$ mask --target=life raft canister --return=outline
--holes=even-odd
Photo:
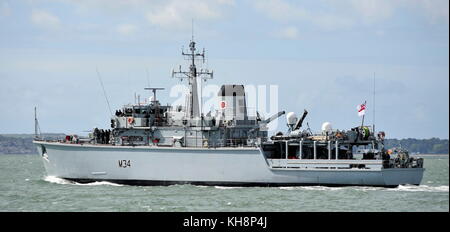
[[[127,117],[127,121],[129,124],[133,124],[134,122],[134,118],[133,117],[129,117],[128,119]]]

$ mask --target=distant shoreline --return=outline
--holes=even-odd
[[[421,157],[434,156],[438,156],[447,157],[450,155],[448,154],[417,154],[413,155],[410,156],[419,157],[423,156]],[[0,157],[2,155],[34,155],[38,156],[39,155],[36,151],[36,153],[26,153],[14,154],[10,154],[0,153]]]
[[[413,156],[449,156],[449,154],[412,154],[414,155],[410,155]]]
[[[410,138],[408,139],[385,139],[385,148],[388,149],[395,147],[402,147],[409,151],[411,155],[416,156],[414,155],[421,156],[436,155],[449,156],[449,140],[436,138],[426,139],[416,139]],[[0,134],[0,154],[38,154],[36,148],[33,143],[34,134]],[[42,135],[43,138],[53,140],[64,139],[65,134],[59,133],[47,133]]]

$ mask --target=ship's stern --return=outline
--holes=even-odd
[[[383,169],[382,172],[383,178],[386,186],[391,186],[393,187],[401,185],[420,185],[421,181],[422,181],[425,168],[393,168],[389,169]]]

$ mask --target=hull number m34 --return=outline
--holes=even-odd
[[[131,161],[129,160],[120,160],[119,159],[118,164],[120,168],[124,168],[131,167]]]

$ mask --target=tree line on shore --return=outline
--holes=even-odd
[[[397,147],[401,147],[407,149],[410,153],[433,154],[449,154],[449,139],[430,138],[432,139],[417,139],[409,138],[407,139],[386,139],[385,144],[387,148]]]
[[[37,154],[37,150],[33,143],[34,135],[24,134],[9,134],[5,135],[0,135],[0,154]],[[60,139],[64,138],[64,134],[44,134],[43,136],[47,139]]]

